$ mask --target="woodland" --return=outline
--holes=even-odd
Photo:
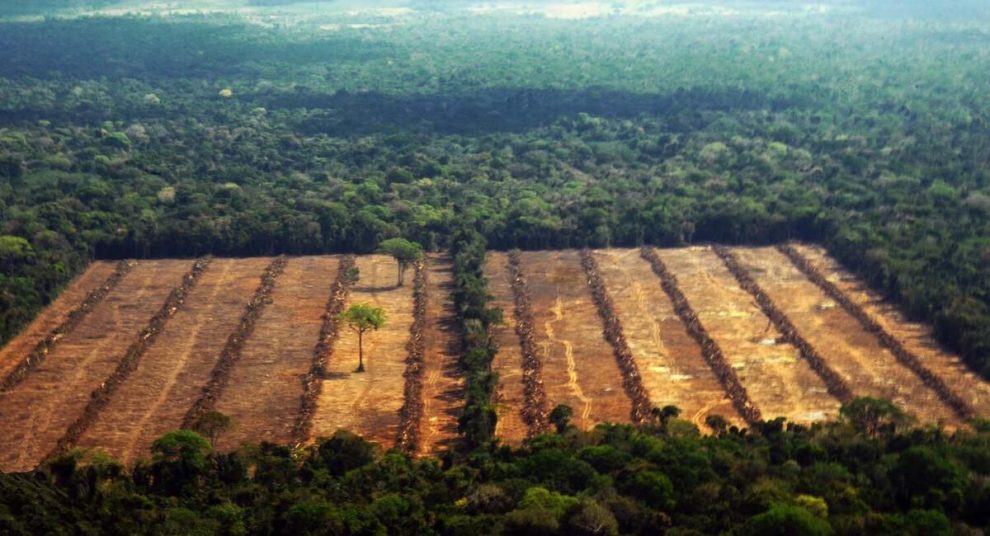
[[[710,534],[975,534],[990,523],[990,425],[978,420],[961,432],[918,427],[884,401],[857,399],[844,405],[842,422],[804,427],[777,420],[703,436],[672,409],[638,426],[608,425],[580,432],[566,423],[514,450],[495,441],[489,326],[502,318],[491,306],[481,270],[486,250],[817,242],[911,317],[931,324],[940,344],[959,354],[975,373],[990,377],[990,28],[977,19],[898,18],[841,12],[760,16],[609,17],[575,21],[512,13],[482,15],[454,10],[437,14],[372,14],[257,22],[229,14],[60,18],[0,21],[0,343],[11,339],[93,259],[108,259],[372,252],[388,239],[405,238],[454,257],[465,391],[460,447],[438,460],[380,451],[345,431],[305,450],[264,443],[221,455],[191,430],[174,432],[156,442],[153,458],[130,469],[95,452],[71,451],[30,474],[0,475],[0,533],[241,534]]]

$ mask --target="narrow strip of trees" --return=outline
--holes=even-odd
[[[641,376],[631,350],[624,335],[624,331],[613,302],[605,286],[599,267],[590,250],[584,248],[580,254],[582,264],[593,299],[604,326],[603,335],[612,347],[618,365],[623,376],[623,387],[632,404],[631,419],[634,424],[641,424],[648,422],[653,407],[642,381]]]
[[[659,279],[663,289],[672,302],[674,310],[684,325],[688,333],[701,347],[703,357],[717,378],[739,414],[749,425],[759,424],[763,420],[760,411],[750,399],[748,393],[727,361],[720,347],[709,335],[688,301],[679,288],[677,280],[651,247],[645,246],[641,248],[641,256],[650,264],[652,269]]]
[[[325,306],[318,341],[313,350],[310,370],[303,378],[303,393],[300,400],[300,410],[293,429],[293,435],[296,445],[300,445],[308,440],[316,407],[316,403],[322,390],[322,379],[325,375],[327,362],[332,353],[340,331],[340,323],[338,318],[344,309],[351,285],[355,282],[355,259],[353,255],[345,255],[339,262],[336,276],[331,288],[331,292]]]
[[[211,372],[210,379],[203,389],[200,397],[187,412],[182,423],[182,429],[190,429],[202,414],[215,410],[218,401],[229,379],[230,373],[236,363],[240,358],[244,345],[253,332],[258,321],[271,298],[277,278],[283,272],[288,261],[285,256],[279,256],[268,265],[262,274],[260,284],[246,307],[238,325],[228,338],[216,364]]]
[[[172,290],[162,306],[150,320],[127,350],[115,369],[101,385],[91,393],[90,400],[80,416],[69,427],[63,436],[59,440],[49,457],[63,453],[74,446],[82,435],[92,424],[107,405],[116,391],[137,368],[143,355],[154,343],[165,327],[167,323],[183,306],[188,295],[192,291],[211,262],[211,258],[203,258],[195,261],[189,271],[184,275],[180,284]]]
[[[63,321],[49,332],[32,350],[0,383],[0,394],[14,387],[26,378],[30,372],[40,365],[54,349],[60,340],[75,329],[82,321],[119,283],[124,277],[136,265],[135,261],[122,260],[117,263],[115,272],[106,279],[103,284],[89,293],[84,300],[71,310]]]
[[[777,245],[777,250],[787,256],[794,266],[860,323],[864,329],[874,335],[882,347],[891,352],[897,361],[917,375],[925,385],[932,389],[945,404],[949,406],[960,419],[967,421],[976,415],[971,406],[946,384],[944,380],[922,364],[919,357],[905,348],[902,344],[873,319],[862,307],[855,303],[833,283],[825,278],[821,271],[792,246],[788,244]]]
[[[404,402],[400,412],[400,424],[396,444],[399,449],[411,453],[416,451],[423,408],[422,392],[425,349],[425,337],[428,294],[428,272],[426,268],[426,259],[423,257],[414,262],[415,275],[414,282],[414,298],[413,321],[410,327],[410,338],[406,346],[407,351],[406,368],[404,375]]]
[[[522,416],[528,427],[530,437],[549,431],[550,427],[548,407],[542,373],[542,363],[534,338],[535,329],[528,286],[521,268],[521,257],[518,251],[513,251],[508,254],[508,264],[514,301],[514,310],[516,322],[516,332],[521,346],[524,395],[525,401]]]
[[[829,393],[844,404],[850,402],[853,398],[852,391],[844,379],[835,370],[830,367],[822,356],[798,331],[794,325],[750,275],[747,270],[740,265],[735,255],[727,248],[723,246],[716,246],[714,250],[734,277],[742,289],[752,295],[763,313],[767,316],[785,341],[797,348],[801,356],[805,359],[824,382]]]

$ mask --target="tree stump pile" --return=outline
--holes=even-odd
[[[334,346],[339,334],[338,317],[344,310],[352,282],[351,273],[355,265],[354,255],[343,256],[338,265],[337,274],[331,288],[331,292],[324,309],[318,342],[313,348],[311,367],[303,378],[303,393],[300,399],[300,410],[293,429],[293,436],[297,447],[308,439],[312,424],[312,418],[316,409],[316,402],[322,390],[322,379],[325,374],[327,362],[333,351]]]
[[[644,246],[641,250],[641,256],[649,263],[654,272],[659,278],[663,289],[672,302],[674,310],[684,325],[688,333],[701,347],[703,357],[717,378],[739,414],[750,426],[762,422],[761,412],[750,399],[748,393],[739,380],[735,372],[728,363],[720,347],[709,335],[686,298],[678,287],[677,280],[652,248]]]
[[[425,337],[428,297],[427,293],[428,281],[425,261],[421,260],[415,263],[413,322],[410,327],[410,338],[406,346],[407,352],[404,388],[404,402],[400,412],[400,423],[396,446],[400,449],[410,453],[415,452],[419,437],[419,430],[424,406],[422,398],[424,361],[425,357]]]
[[[945,404],[949,406],[960,419],[967,421],[975,415],[972,408],[938,376],[922,364],[919,357],[907,349],[872,318],[862,307],[855,303],[830,281],[798,251],[792,246],[785,244],[777,246],[778,251],[787,256],[794,266],[860,323],[864,329],[874,335],[882,346],[892,353],[897,361],[917,375],[925,385],[932,389]]]
[[[126,274],[130,272],[137,263],[133,261],[122,260],[117,263],[116,269],[101,286],[91,291],[84,300],[70,311],[66,318],[35,346],[32,350],[0,383],[0,393],[10,389],[25,379],[31,371],[41,364],[64,336],[74,330],[89,313],[116,287]]]
[[[582,264],[593,299],[604,326],[603,335],[612,347],[618,365],[623,377],[623,387],[632,404],[631,419],[634,424],[642,424],[649,421],[652,405],[643,383],[631,350],[624,335],[624,331],[613,302],[605,287],[598,265],[590,251],[584,248],[580,254]]]
[[[529,429],[530,437],[550,431],[549,412],[542,375],[542,363],[534,339],[535,325],[531,307],[531,299],[525,277],[521,270],[521,259],[518,252],[514,251],[508,254],[508,264],[514,300],[514,315],[516,319],[516,332],[521,346],[523,381],[525,403],[521,414]]]

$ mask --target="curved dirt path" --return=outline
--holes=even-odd
[[[550,345],[557,343],[563,346],[567,367],[568,382],[567,386],[578,400],[582,402],[583,406],[580,415],[580,419],[587,420],[591,414],[592,402],[584,393],[578,381],[577,364],[574,357],[573,345],[570,341],[558,339],[552,325],[564,320],[563,305],[563,300],[558,296],[551,310],[555,318],[546,322],[544,326],[547,337],[545,359],[549,359],[549,351]]]

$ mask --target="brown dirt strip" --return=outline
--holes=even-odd
[[[119,261],[118,263],[94,262],[78,277],[24,330],[0,351],[0,374],[5,376],[0,383],[0,392],[7,391],[21,381],[53,351],[58,342],[74,329],[116,286],[135,265],[134,261]]]
[[[251,296],[258,278],[270,259],[215,259],[186,300],[184,305],[168,323],[158,339],[141,360],[136,370],[115,394],[100,416],[80,438],[78,446],[103,448],[129,466],[136,458],[148,455],[153,441],[168,432],[179,428],[186,411],[195,401],[206,383],[226,339],[236,327],[241,312]]]
[[[535,340],[535,323],[532,311],[531,300],[526,277],[521,268],[521,257],[519,252],[509,252],[508,265],[514,304],[515,329],[521,349],[523,376],[523,391],[525,399],[522,410],[522,416],[528,427],[530,437],[546,432],[551,427],[548,418],[550,409],[548,405],[542,370],[542,361]]]
[[[899,364],[887,350],[849,314],[789,262],[785,256],[772,247],[755,249],[736,250],[735,255],[810,343],[814,345],[831,367],[845,379],[854,395],[890,399],[923,422],[942,422],[956,426],[960,422],[950,409],[939,401],[937,395],[908,370]]]
[[[190,428],[202,414],[216,410],[216,405],[229,381],[231,371],[240,359],[244,346],[253,333],[257,323],[269,303],[277,280],[284,270],[288,261],[286,257],[280,256],[271,262],[262,273],[260,285],[256,289],[252,298],[246,306],[237,328],[230,334],[210,375],[209,381],[203,388],[200,396],[187,412],[182,423],[182,428]]]
[[[294,444],[299,445],[305,443],[310,435],[312,426],[312,417],[316,409],[316,405],[322,389],[322,379],[326,372],[328,360],[333,353],[335,344],[341,329],[337,317],[343,312],[352,282],[348,274],[355,268],[355,259],[352,254],[340,258],[335,278],[330,290],[330,295],[324,306],[317,344],[312,351],[310,369],[303,378],[303,392],[300,399],[300,407],[293,430]],[[250,407],[257,407],[252,403]]]
[[[801,334],[797,328],[752,277],[729,249],[723,246],[715,246],[714,251],[722,260],[728,270],[735,278],[740,287],[751,295],[764,314],[781,334],[783,340],[796,347],[801,355],[825,384],[830,394],[844,404],[852,400],[853,394],[845,379],[834,370],[830,366],[817,350]]]
[[[872,317],[881,327],[902,343],[907,350],[915,354],[937,375],[943,378],[980,416],[990,417],[990,384],[979,377],[957,356],[939,346],[935,341],[929,326],[908,320],[893,304],[873,292],[860,280],[847,271],[835,260],[828,256],[823,248],[801,244],[792,244],[810,263],[821,271],[827,280],[831,282]]]
[[[521,254],[521,269],[528,277],[527,283],[535,324],[543,328],[537,342],[543,349],[543,376],[549,408],[564,403],[574,410],[573,424],[580,429],[590,429],[600,422],[628,423],[632,404],[623,389],[623,379],[614,357],[612,349],[603,337],[601,322],[588,287],[578,251],[558,252],[525,252]]]
[[[967,421],[976,414],[967,401],[938,375],[922,363],[918,355],[910,351],[875,320],[858,304],[852,300],[834,284],[830,281],[796,249],[789,245],[780,245],[777,249],[790,260],[792,264],[825,293],[860,323],[865,330],[874,336],[882,347],[890,352],[900,364],[915,374],[925,385],[936,393],[943,403],[949,406],[960,420]]]
[[[701,354],[701,348],[691,337],[675,312],[669,297],[656,282],[656,277],[649,263],[641,257],[637,249],[610,249],[594,251],[605,285],[613,299],[617,314],[622,321],[625,335],[641,374],[643,384],[654,406],[675,405],[683,411],[683,417],[692,421],[702,430],[708,430],[705,420],[710,414],[721,415],[732,425],[742,426],[743,422]]]
[[[145,325],[190,267],[190,261],[146,261],[138,264],[71,333],[67,334],[45,361],[22,382],[12,389],[0,395],[0,428],[6,432],[0,435],[0,470],[9,472],[30,470],[48,453],[71,424],[79,417],[90,400],[90,395],[115,369],[141,328]]]
[[[410,338],[406,346],[407,351],[403,401],[400,411],[400,423],[396,443],[396,448],[413,454],[418,448],[419,428],[423,411],[423,392],[426,315],[428,292],[428,275],[425,259],[415,264],[415,274],[413,288],[413,321],[410,326]]]
[[[435,455],[450,448],[457,438],[458,420],[463,408],[463,380],[457,363],[461,348],[457,317],[452,294],[454,289],[452,261],[445,257],[431,257],[429,264],[425,338],[423,402],[424,406],[420,424],[419,455]]]
[[[190,271],[184,275],[181,283],[172,291],[159,311],[151,319],[128,349],[116,368],[104,382],[91,393],[90,401],[76,421],[71,424],[66,432],[58,442],[50,455],[56,455],[65,452],[76,445],[82,435],[97,419],[110,402],[113,396],[139,366],[144,355],[159,337],[169,322],[185,304],[187,298],[211,263],[211,259],[207,258],[195,261]]]
[[[681,320],[688,333],[702,349],[702,355],[717,378],[739,414],[748,424],[752,425],[762,421],[761,412],[751,400],[747,391],[740,381],[735,371],[729,364],[720,346],[711,337],[688,300],[680,289],[678,279],[669,269],[653,248],[644,247],[640,250],[642,258],[648,262],[658,278],[664,291],[672,302],[675,312]]]
[[[585,249],[580,252],[582,264],[593,300],[604,325],[603,334],[613,349],[617,364],[623,376],[623,387],[632,404],[630,418],[633,423],[642,424],[650,419],[652,404],[645,390],[639,370],[625,337],[624,330],[611,297],[606,288],[598,265],[590,250]]]
[[[358,336],[344,326],[328,364],[323,386],[312,421],[312,432],[315,437],[330,437],[337,429],[347,429],[370,441],[389,448],[395,444],[400,423],[399,412],[403,402],[404,374],[406,367],[406,345],[409,340],[409,327],[413,320],[413,298],[411,285],[395,287],[395,259],[381,255],[368,255],[357,258],[360,280],[352,287],[347,303],[365,303],[385,310],[388,324],[379,331],[366,334],[364,343],[366,373],[354,373],[358,363]]]
[[[491,251],[486,254],[484,274],[488,281],[488,289],[492,296],[492,305],[503,312],[503,323],[489,327],[497,349],[491,368],[499,376],[494,399],[497,418],[495,434],[502,442],[516,447],[525,440],[529,433],[529,428],[522,417],[522,412],[526,399],[523,386],[523,360],[520,341],[516,332],[516,322],[507,254],[500,252]]]

